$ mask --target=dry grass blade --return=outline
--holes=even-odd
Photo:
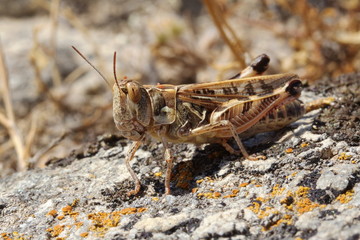
[[[204,2],[217,28],[221,35],[221,36],[225,42],[230,48],[240,66],[238,67],[243,68],[244,68],[246,64],[245,65],[244,54],[244,50],[242,44],[240,40],[237,36],[235,32],[227,22],[225,18],[223,13],[221,12],[221,8],[217,2],[218,1],[208,0],[204,0]]]
[[[77,67],[76,69],[72,71],[69,75],[64,78],[63,82],[66,83],[72,83],[81,76],[88,71],[88,70],[83,67]]]
[[[34,144],[34,143],[36,136],[38,128],[38,122],[37,115],[35,111],[33,111],[32,114],[31,122],[29,131],[27,134],[25,142],[25,151],[27,154],[27,158],[30,158],[31,154],[31,149]]]
[[[2,49],[1,42],[0,44],[0,81],[2,84],[1,90],[4,104],[5,108],[5,114],[0,114],[0,123],[4,125],[4,126],[8,132],[13,143],[16,151],[17,157],[17,170],[22,171],[27,170],[27,160],[26,156],[27,154],[25,150],[23,139],[21,132],[16,124],[14,111],[13,106],[11,100],[11,94],[9,84],[9,79],[6,65],[5,61],[5,57]]]
[[[8,73],[5,61],[5,57],[3,52],[1,42],[0,44],[0,73],[1,81],[3,85],[2,92],[3,99],[5,107],[6,115],[8,119],[10,122],[14,122],[15,121],[15,117],[11,100],[11,94],[9,84],[9,80]]]
[[[50,45],[51,47],[50,52],[52,68],[52,74],[53,82],[57,85],[55,86],[60,86],[62,81],[60,72],[59,71],[56,59],[57,59],[57,35],[58,23],[60,4],[61,0],[53,0],[51,3],[50,14],[51,22],[50,41]]]
[[[32,40],[33,44],[29,57],[30,63],[33,67],[35,77],[34,78],[37,89],[39,94],[46,93],[48,92],[48,88],[44,82],[42,78],[41,71],[39,64],[39,54],[42,50],[41,46],[38,40],[38,36],[40,29],[36,26],[33,30],[33,38]]]

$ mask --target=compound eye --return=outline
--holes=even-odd
[[[289,83],[288,88],[287,86],[286,90],[289,94],[293,96],[297,96],[301,94],[303,84],[302,86],[302,84],[300,80],[293,80],[293,81]]]
[[[135,102],[133,103],[138,103],[140,101],[141,97],[141,91],[139,85],[133,82],[130,82],[126,84],[126,86],[128,91],[128,95],[131,101]]]

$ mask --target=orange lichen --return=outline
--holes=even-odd
[[[285,153],[293,153],[293,148],[287,148],[285,151]]]
[[[260,210],[261,204],[262,203],[256,202],[252,202],[252,205],[247,208],[249,209],[255,213],[256,214],[258,214]]]
[[[316,208],[320,206],[318,203],[315,203],[311,201],[308,197],[308,194],[310,189],[309,187],[305,187],[301,186],[295,191],[294,196],[294,206],[295,206],[298,213],[301,214],[311,211]]]
[[[155,175],[153,176],[157,177],[161,177],[162,176],[162,172],[157,172],[153,174]]]
[[[146,208],[126,208],[119,211],[106,213],[107,212],[92,213],[88,215],[88,219],[92,220],[92,223],[88,230],[96,232],[96,236],[100,237],[104,236],[104,235],[109,228],[117,226],[119,224],[121,216],[124,215],[139,213],[146,211]],[[74,200],[74,203],[66,206],[61,209],[64,214],[57,217],[58,220],[61,220],[68,216],[72,217],[75,221],[73,224],[65,225],[56,225],[50,228],[46,229],[47,233],[48,231],[52,237],[56,237],[63,232],[66,227],[70,229],[75,227],[77,229],[84,225],[84,222],[80,222],[76,221],[76,219],[80,212],[74,212],[73,210],[74,206],[79,202]],[[87,237],[89,233],[85,232],[81,234],[81,237]],[[56,212],[55,210],[50,212],[52,215]]]
[[[305,187],[301,186],[296,190],[295,195],[299,197],[307,197],[310,189],[309,187]]]
[[[270,195],[273,197],[277,196],[282,194],[285,189],[286,188],[280,188],[279,184],[276,184],[272,189],[272,191]]]
[[[107,213],[105,212],[97,212],[99,213],[94,213],[88,214],[88,220],[89,218],[92,222],[92,227],[91,225],[90,230],[98,232],[104,232],[108,230],[108,229],[112,227],[116,227],[119,223],[121,214],[118,212]]]
[[[64,231],[65,225],[55,225],[54,227],[46,229],[47,233],[48,231],[52,237],[56,237],[58,236]]]
[[[338,160],[348,160],[352,158],[352,155],[348,155],[344,152],[343,152],[338,156]]]
[[[254,200],[261,202],[267,202],[269,199],[268,198],[258,197]]]
[[[303,142],[305,143],[301,143],[300,147],[304,148],[310,145],[308,144],[310,143]]]
[[[192,193],[196,193],[199,189],[200,188],[193,188],[192,191]]]
[[[293,173],[287,176],[285,177],[287,178],[294,177],[299,173],[297,172],[293,172]]]
[[[45,215],[48,215],[54,217],[58,214],[58,213],[55,209],[50,211]]]
[[[260,220],[271,215],[281,215],[279,220],[270,223],[263,227],[264,232],[272,228],[281,224],[285,224],[289,225],[293,224],[292,217],[293,219],[293,214],[285,214],[275,209],[271,206],[265,206],[264,203],[270,202],[275,198],[284,194],[285,188],[281,188],[279,185],[275,185],[272,192],[269,194],[269,198],[265,197],[257,197],[248,208],[257,215]],[[295,192],[288,191],[285,197],[279,200],[282,205],[286,210],[284,211],[294,212],[300,215],[306,212],[312,211],[313,209],[325,206],[311,201],[308,196],[310,189],[309,187],[299,186]],[[347,201],[352,197],[351,190],[349,193],[345,194],[341,197],[339,197],[339,201]]]
[[[75,225],[77,229],[81,227],[81,225],[82,227],[84,223],[82,222],[76,222],[75,224],[74,222],[74,227]]]
[[[108,229],[118,226],[119,223],[122,215],[125,215],[139,213],[146,211],[146,208],[126,208],[119,211],[111,212],[101,212],[88,214],[88,219],[92,220],[92,225],[89,229],[89,230],[100,233],[99,234],[99,236],[103,236]]]
[[[72,206],[68,205],[64,207],[63,206],[62,210],[65,216],[66,215],[67,215],[71,213],[73,209]]]
[[[200,179],[196,181],[197,184],[201,184],[204,180],[205,179]]]
[[[221,197],[221,193],[217,192],[208,192],[204,193],[198,193],[197,196],[200,200],[202,198],[213,199],[217,199]]]
[[[0,239],[7,240],[26,240],[31,238],[25,236],[25,234],[21,234],[15,231],[11,233],[0,233]]]
[[[206,182],[213,183],[214,181],[215,180],[210,177],[207,176],[202,179],[197,180],[196,183],[199,184],[203,182]]]
[[[207,182],[213,183],[215,181],[210,177],[206,177],[203,179]]]
[[[77,204],[81,201],[78,199],[74,199],[71,205],[72,208],[73,206],[73,208],[77,206]]]
[[[89,236],[89,233],[88,232],[84,232],[80,234],[80,238],[81,237],[85,238]]]
[[[271,206],[261,207],[263,202],[262,198],[258,198],[257,201],[253,201],[252,206],[247,207],[257,215],[259,219],[263,219],[271,215],[281,215],[281,212],[280,212],[272,207]],[[284,214],[280,219],[267,225],[262,228],[263,231],[267,231],[271,229],[271,228],[279,225],[282,223],[288,224],[288,225],[292,224],[292,216],[288,214]]]
[[[303,214],[303,213],[311,211],[316,208],[320,206],[319,204],[313,202],[308,198],[303,198],[296,201],[296,207],[299,214]]]
[[[132,214],[145,212],[148,209],[144,208],[126,208],[124,209],[123,209],[119,212],[123,215],[125,215]]]
[[[264,208],[266,209],[260,209],[258,213],[258,217],[261,219],[262,219],[270,215],[271,214],[279,214],[279,211],[274,209],[273,207],[268,206],[266,207]]]
[[[238,189],[233,189],[232,192],[232,194],[226,195],[222,197],[224,198],[232,198],[237,196],[237,194],[241,191]]]
[[[344,193],[339,195],[336,199],[338,201],[343,204],[347,203],[352,200],[354,194],[354,190],[350,189],[352,190],[349,190]]]
[[[79,215],[79,212],[72,212],[71,211],[70,216],[76,220],[78,215]]]
[[[292,217],[291,215],[286,214],[281,217],[283,218],[281,218],[275,222],[267,226],[262,229],[263,231],[267,231],[274,227],[278,226],[283,223],[289,225],[293,224]]]
[[[222,194],[218,192],[214,192],[214,196],[215,198],[219,198],[221,195]]]
[[[233,189],[232,192],[233,194],[237,194],[241,191],[238,189]]]
[[[223,196],[223,198],[233,198],[237,196],[237,194],[231,194]]]
[[[12,240],[8,235],[7,233],[1,233],[1,237],[5,240]]]
[[[248,182],[244,182],[244,183],[239,184],[239,187],[245,187],[250,184]]]
[[[155,201],[159,201],[159,198],[157,197],[153,197],[152,200]]]
[[[78,200],[74,200],[74,202],[70,205],[68,205],[64,207],[61,209],[63,213],[63,215],[58,216],[59,221],[60,220],[64,219],[64,217],[68,215],[72,217],[76,220],[76,219],[79,214],[79,212],[74,212],[73,209],[77,204],[78,202]]]

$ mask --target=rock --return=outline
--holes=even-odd
[[[360,223],[352,221],[353,219],[359,217],[360,215],[359,211],[354,211],[350,209],[346,209],[333,220],[327,221],[322,221],[317,229],[317,234],[309,239],[313,240],[322,239],[332,239],[335,235],[339,239],[351,239],[355,237],[360,235]]]
[[[342,192],[346,189],[350,182],[353,174],[360,169],[358,165],[348,164],[342,164],[331,168],[323,170],[322,174],[321,175],[316,184],[316,188],[319,189],[332,189],[337,191]]]
[[[241,220],[241,215],[239,211],[233,210],[228,210],[228,211],[216,213],[217,214],[210,215],[204,218],[200,225],[193,234],[196,239],[211,238],[216,238],[229,237],[235,235],[239,237],[243,234],[243,238],[248,233],[249,229],[245,221]]]
[[[354,195],[350,202],[350,204],[351,204],[357,207],[360,207],[360,183],[357,183],[354,187],[354,189],[353,187]]]
[[[189,214],[182,213],[173,216],[165,217],[148,218],[141,220],[134,225],[134,229],[136,229],[138,233],[139,232],[143,231],[148,232],[165,232],[176,226],[189,219]]]
[[[296,222],[295,226],[300,229],[302,230],[306,230],[310,229],[312,230],[316,230],[320,224],[320,221],[318,217],[319,216],[319,212],[317,211],[310,211],[312,212],[308,212],[301,215]]]

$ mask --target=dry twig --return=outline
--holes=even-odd
[[[61,76],[57,63],[57,37],[58,21],[60,5],[61,0],[54,0],[51,2],[50,13],[51,22],[50,41],[50,53],[52,68],[52,75],[53,81],[56,86],[60,86],[62,81]]]
[[[240,69],[244,68],[245,66],[244,49],[240,40],[231,26],[227,23],[226,19],[221,11],[221,8],[218,2],[213,0],[204,0],[204,2],[217,28],[220,33],[222,38],[225,42],[230,48],[234,56],[239,64]]]
[[[17,125],[16,122],[14,111],[11,99],[11,93],[9,85],[9,79],[6,65],[5,61],[5,57],[2,49],[1,42],[0,45],[0,81],[2,84],[1,90],[5,109],[5,114],[0,111],[0,123],[6,128],[13,143],[16,151],[17,157],[17,171],[23,171],[27,169],[27,160],[29,156],[29,152],[25,148],[23,137],[20,130]]]

